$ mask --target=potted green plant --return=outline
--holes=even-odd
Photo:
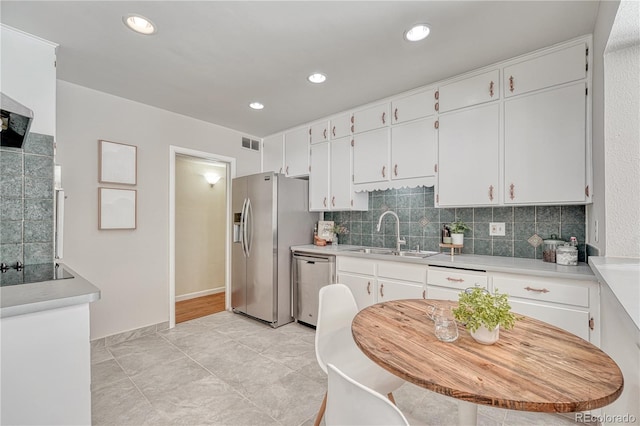
[[[460,219],[458,219],[449,225],[450,232],[451,234],[452,244],[459,245],[463,245],[464,237],[464,231],[472,229]]]
[[[332,231],[334,235],[332,241],[333,244],[337,245],[338,243],[338,236],[340,235],[344,235],[349,233],[349,231],[347,227],[343,225],[335,224],[331,230]]]
[[[501,325],[505,329],[509,329],[513,327],[518,317],[511,312],[511,308],[508,302],[508,295],[499,293],[497,290],[492,294],[485,289],[480,287],[474,287],[461,292],[459,297],[458,306],[452,310],[457,321],[464,324],[474,339],[480,343],[485,344],[494,344],[499,338],[499,330]]]

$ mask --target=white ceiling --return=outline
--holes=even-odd
[[[59,79],[221,125],[261,137],[533,50],[593,32],[599,4],[594,1],[255,1],[1,1],[0,22],[59,44],[57,74]],[[122,15],[136,12],[152,20],[159,28],[153,36],[138,35],[123,26]],[[410,43],[403,40],[403,33],[411,24],[427,22],[432,28],[431,36],[423,42]],[[322,71],[329,77],[326,83],[314,86],[305,79],[312,71]],[[247,108],[253,99],[264,103],[266,108],[258,112]]]

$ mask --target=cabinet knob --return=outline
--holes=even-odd
[[[439,111],[439,102],[436,102],[434,106],[435,111]]]
[[[514,92],[514,78],[515,77],[511,76],[509,78],[509,90],[512,92]]]
[[[386,178],[386,166],[382,166],[382,177],[385,178]]]
[[[368,295],[371,295],[371,291],[370,286],[371,288],[371,282],[368,282],[367,287],[367,291]]]
[[[512,182],[510,185],[510,198],[512,201],[515,197],[515,186]]]
[[[354,123],[354,116],[352,115],[350,119],[350,121],[353,125]]]
[[[422,294],[422,298],[425,299],[426,299],[426,290],[423,290]]]
[[[489,197],[490,201],[493,201],[494,197],[493,195],[494,187],[491,185],[490,184],[489,191]]]
[[[335,138],[336,132],[336,128],[334,125],[332,128],[332,136],[334,136]]]
[[[396,176],[397,178],[398,174],[398,166],[396,163],[394,166],[394,176]]]
[[[352,133],[354,133],[354,125],[351,125],[351,129],[350,127]]]
[[[495,82],[491,81],[489,87],[490,98],[491,97],[495,96],[494,95],[494,83]]]
[[[326,127],[323,131],[323,136],[326,141],[327,138],[327,131]]]
[[[532,292],[541,293],[547,293],[551,291],[545,288],[540,289],[538,288],[533,288],[529,286],[528,286],[524,288],[526,289],[525,290]]]
[[[324,197],[323,204],[324,207],[327,207],[327,197]]]
[[[439,91],[435,91],[434,96],[434,97],[437,101],[439,98]]]
[[[435,121],[434,123],[434,127],[435,129],[439,129],[439,121]]]
[[[285,173],[286,174],[288,175],[289,173],[289,166],[286,166]]]
[[[382,299],[384,296],[383,290],[384,288],[384,284],[380,284],[380,295]]]
[[[386,124],[386,112],[383,112],[381,118],[382,124]]]
[[[332,199],[331,204],[332,202],[332,206],[335,207],[335,196],[333,196]]]
[[[395,108],[394,111],[394,118],[397,123],[398,120],[398,108]]]

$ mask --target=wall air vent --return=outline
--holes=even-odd
[[[260,142],[257,140],[253,140],[251,139],[246,137],[242,137],[242,147],[248,149],[250,149],[256,151],[260,151]]]

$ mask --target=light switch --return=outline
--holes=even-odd
[[[490,236],[505,236],[505,223],[499,223],[491,222],[490,225]]]

